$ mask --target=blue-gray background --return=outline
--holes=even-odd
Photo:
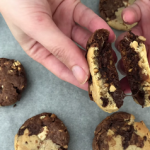
[[[69,150],[92,150],[92,142],[94,135],[94,131],[96,127],[103,119],[109,115],[101,110],[95,103],[89,100],[88,93],[74,86],[59,79],[41,65],[33,60],[23,51],[10,32],[1,15],[0,16],[0,57],[4,57],[21,61],[24,66],[27,73],[28,81],[28,86],[23,95],[21,101],[18,102],[15,108],[12,106],[0,108],[0,150],[14,150],[14,137],[18,130],[21,125],[29,118],[37,114],[44,112],[53,112],[64,122],[68,129],[70,133],[70,139]],[[124,104],[120,111],[125,111],[131,113],[135,115],[138,121],[143,120],[150,129],[150,121],[149,116],[150,108],[143,109],[133,101],[131,97],[125,97]],[[84,4],[92,9],[95,13],[99,14],[98,9],[99,0],[81,0]],[[114,30],[118,36],[121,32]],[[116,50],[118,58],[120,58],[120,55]]]

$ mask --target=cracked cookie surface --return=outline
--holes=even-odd
[[[148,61],[147,57],[147,53],[146,48],[144,42],[147,40],[143,37],[134,35],[131,31],[123,38],[125,39],[121,40],[118,46],[118,48],[121,53],[123,62],[127,75],[127,76],[130,86],[134,100],[143,107],[150,107],[150,70]]]
[[[6,106],[11,105],[20,100],[22,92],[26,86],[26,77],[24,69],[22,65],[19,61],[12,60],[4,58],[0,58],[0,106]]]
[[[150,132],[149,130],[144,123],[145,122],[136,122],[134,121],[135,117],[133,115],[123,112],[118,112],[108,117],[101,122],[97,127],[95,131],[95,136],[93,142],[93,150],[149,150],[150,146]]]
[[[63,123],[55,114],[47,113],[43,113],[29,119],[22,125],[17,134],[15,137],[15,150],[68,150],[69,136],[67,129]]]
[[[123,20],[121,15],[123,10],[123,9],[127,7],[135,2],[135,0],[100,0],[100,5],[99,10],[100,8],[100,14],[103,19],[112,27],[118,30],[129,30],[134,27],[137,23],[135,23],[131,25],[129,25],[125,24]]]
[[[109,33],[108,31],[104,29],[100,29],[95,32],[90,38],[87,43],[87,55],[86,55],[90,71],[91,76],[89,80],[89,95],[91,99],[92,100],[103,110],[109,113],[111,113],[117,111],[123,104],[124,94],[120,87],[120,84],[117,71],[116,70],[113,56],[112,52],[111,43],[108,42]]]

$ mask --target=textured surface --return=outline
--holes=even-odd
[[[122,16],[121,16],[123,9],[132,4],[136,1],[134,0],[101,0],[100,3],[100,14],[102,18],[106,21],[107,21],[108,24],[115,29],[119,30],[123,30],[125,31],[130,29],[136,25],[138,23],[135,23],[131,25],[129,25],[125,24],[123,20],[122,21]]]
[[[26,82],[27,82],[25,73],[24,69],[22,65],[19,61],[6,59],[7,58],[1,58],[0,61],[0,106],[6,106],[11,105],[18,101],[20,99],[22,92],[26,86]]]
[[[109,113],[111,113],[117,111],[123,104],[123,100],[125,96],[122,90],[121,90],[117,71],[115,67],[115,64],[112,51],[111,43],[108,42],[109,33],[107,30],[101,29],[102,30],[97,30],[89,39],[87,43],[87,59],[90,70],[90,74],[91,74],[89,81],[89,95],[91,99],[91,100],[95,101],[98,106],[105,111]]]
[[[143,121],[139,122],[135,122],[135,117],[132,115],[128,113],[122,112],[117,113],[113,114],[102,121],[97,127],[95,131],[95,136],[93,142],[93,150],[149,150],[150,144],[150,132],[148,128],[146,126]]]
[[[147,57],[147,53],[146,48],[144,42],[147,40],[143,37],[134,35],[132,32],[130,32],[123,38],[125,39],[121,40],[118,47],[121,53],[122,57],[122,58],[130,85],[134,100],[143,107],[149,107],[150,105],[150,70],[148,61]]]
[[[55,114],[47,113],[44,113],[34,116],[26,121],[20,128],[18,132],[15,137],[15,150],[49,150],[47,149],[56,150],[68,150],[69,136],[67,129],[64,124]]]
[[[103,111],[93,102],[89,98],[88,92],[79,89],[70,84],[60,80],[52,74],[41,65],[36,62],[27,56],[24,51],[20,48],[19,44],[15,41],[9,30],[1,16],[0,17],[0,56],[12,59],[13,58],[20,61],[23,64],[27,74],[28,84],[26,89],[23,93],[22,99],[18,102],[16,107],[11,106],[5,107],[0,108],[0,125],[1,123],[0,134],[0,150],[14,150],[14,137],[21,125],[29,118],[35,115],[39,114],[43,112],[49,112],[54,113],[61,118],[67,127],[70,134],[70,139],[69,150],[92,150],[92,141],[94,137],[94,131],[96,127],[102,120],[108,116],[108,113]],[[146,108],[142,109],[141,106],[136,104],[131,97],[126,97],[124,101],[124,106],[119,110],[126,111],[136,116],[138,121],[143,120],[150,129],[150,121],[149,116],[150,108]],[[99,0],[81,0],[81,1],[99,15]],[[117,35],[118,35],[122,32],[114,30]],[[116,51],[119,58],[121,57],[118,51]],[[119,78],[122,78],[121,74]]]

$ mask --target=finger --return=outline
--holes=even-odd
[[[47,68],[49,70],[55,75],[61,79],[74,85],[84,90],[88,91],[88,82],[84,83],[85,84],[80,84],[77,79],[76,79],[72,73],[72,71],[70,70],[61,62],[54,56],[52,55],[50,55],[44,59],[43,60],[42,62],[41,60],[41,64]]]
[[[74,85],[84,90],[88,90],[88,83],[82,84],[79,83],[74,76],[70,70],[60,61],[47,50],[39,43],[35,43],[37,44],[31,44],[34,45],[30,47],[33,47],[29,50],[31,51],[26,51],[28,55],[32,57],[32,58],[40,63],[49,70],[55,75],[61,79]],[[23,45],[23,49],[25,48]]]
[[[34,15],[36,16],[31,16],[27,18],[24,19],[26,19],[28,23],[25,24],[23,20],[22,21],[24,24],[23,29],[27,34],[40,43],[48,50],[58,59],[68,67],[72,72],[76,78],[80,83],[84,83],[88,79],[89,75],[89,71],[87,62],[85,58],[82,54],[82,53],[76,44],[70,39],[66,36],[59,30],[51,19],[47,15],[43,14]]]
[[[74,21],[80,25],[88,29],[89,31],[93,33],[94,31],[95,33],[95,30],[104,28],[108,30],[109,30],[110,34],[109,40],[112,42],[115,41],[115,35],[113,31],[104,20],[97,15],[90,9],[86,7],[86,6],[81,3],[78,3],[74,11]]]
[[[120,59],[117,65],[117,69],[119,70],[122,75],[126,75],[125,69],[123,63],[122,59]]]
[[[85,29],[78,25],[75,25],[72,30],[72,39],[81,46],[85,49],[86,49],[86,45],[88,40],[92,34],[91,32]]]
[[[123,80],[122,78],[120,82],[121,88],[124,92],[125,93],[131,93],[130,87],[129,84],[127,77],[124,77]]]
[[[150,46],[148,46],[146,47],[147,51],[147,56],[149,64],[150,67]]]
[[[140,21],[141,17],[141,11],[138,3],[140,2],[138,1],[137,1],[132,5],[131,5],[125,9],[123,10],[122,15],[124,22],[128,24],[132,24]]]

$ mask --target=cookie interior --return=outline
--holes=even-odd
[[[87,58],[90,70],[91,76],[89,80],[89,93],[91,100],[94,100],[98,105],[100,107],[105,111],[109,112],[113,112],[118,110],[123,104],[124,93],[123,92],[120,88],[120,82],[119,84],[118,74],[116,70],[114,61],[112,53],[111,43],[108,42],[109,32],[106,30],[103,29],[96,31],[91,37],[88,42],[87,47]]]
[[[123,62],[124,64],[128,79],[130,85],[134,100],[139,104],[143,106],[143,107],[147,107],[150,106],[150,71],[149,64],[147,59],[147,55],[146,48],[144,42],[146,40],[144,37],[135,35],[130,31],[119,44],[119,46],[118,47],[121,53]]]
[[[108,117],[104,120],[98,125],[95,131],[95,136],[93,142],[93,150],[136,150],[134,149],[143,150],[149,150],[150,144],[150,133],[148,129],[144,123],[142,122],[134,122],[135,117],[132,115],[127,113],[121,112],[117,113],[116,113]]]

